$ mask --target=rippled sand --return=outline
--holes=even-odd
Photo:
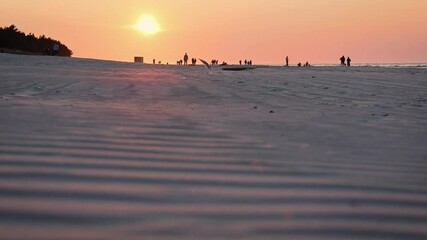
[[[210,74],[201,66],[194,67],[147,65],[80,59],[20,56],[0,54],[0,239],[427,239],[427,70],[414,68],[395,69],[374,67],[262,68],[236,72],[214,68]]]

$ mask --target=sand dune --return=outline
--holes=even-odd
[[[299,68],[266,67],[242,71],[222,71],[220,67],[210,69],[210,75],[204,66],[189,67],[158,65],[144,65],[96,60],[0,54],[0,235],[2,239],[427,239],[427,207],[427,68],[340,67],[321,67]]]

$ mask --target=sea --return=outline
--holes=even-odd
[[[427,69],[427,63],[354,63],[356,64],[352,64],[352,66],[361,67],[375,67],[394,68],[418,68]],[[311,64],[311,66],[320,67],[332,67],[339,66],[339,64]],[[284,65],[271,64],[273,65],[268,65],[271,66],[282,66]],[[290,65],[293,66],[295,65]]]

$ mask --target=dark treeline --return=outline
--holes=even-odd
[[[27,35],[16,28],[15,24],[8,27],[0,28],[0,49],[3,51],[10,52],[11,50],[15,51],[19,51],[25,54],[41,54],[47,55],[53,53],[53,47],[55,43],[59,44],[59,51],[56,55],[69,57],[73,54],[71,50],[65,45],[58,41],[42,35],[38,37],[31,33]]]

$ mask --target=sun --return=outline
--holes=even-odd
[[[147,14],[143,15],[138,19],[138,21],[132,27],[136,30],[145,34],[146,35],[154,35],[159,32],[161,31],[160,27],[156,19],[156,18],[151,15]]]

